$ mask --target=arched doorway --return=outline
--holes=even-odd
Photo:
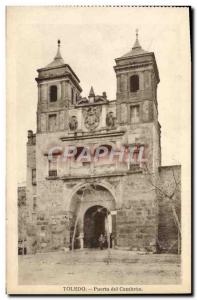
[[[116,221],[110,213],[115,210],[115,198],[108,188],[99,184],[86,184],[77,189],[73,194],[72,199],[70,203],[69,209],[70,221],[70,245],[75,248],[97,248],[99,243],[98,242],[99,237],[101,233],[104,234],[106,233],[107,224],[109,223],[109,219],[111,219],[111,231],[114,237],[116,236]]]
[[[99,238],[102,233],[105,237],[106,235],[106,229],[107,231],[106,224],[106,218],[108,214],[108,210],[103,206],[97,205],[91,207],[85,212],[84,217],[84,247],[87,248],[95,248],[99,247]]]

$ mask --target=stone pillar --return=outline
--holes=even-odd
[[[79,238],[78,236],[80,248],[82,250],[84,247],[84,233],[83,222],[82,218],[80,218],[79,223]]]
[[[79,236],[80,247],[81,251],[84,247],[84,234],[82,231]]]

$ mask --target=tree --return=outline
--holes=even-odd
[[[174,222],[178,232],[177,242],[178,244],[178,254],[180,254],[181,248],[181,236],[182,238],[181,229],[181,224],[177,210],[176,203],[176,194],[180,192],[180,188],[181,182],[178,177],[178,176],[175,175],[174,168],[171,169],[171,178],[164,185],[160,178],[159,174],[154,174],[156,173],[151,172],[146,164],[144,164],[145,171],[149,176],[149,182],[160,198],[166,202],[169,206],[171,210]]]

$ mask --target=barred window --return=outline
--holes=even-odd
[[[57,157],[55,156],[53,156],[52,159],[49,160],[49,177],[53,177],[57,176]]]

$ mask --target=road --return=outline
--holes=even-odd
[[[26,285],[61,285],[100,284],[111,285],[116,284],[120,285],[127,284],[180,284],[180,256],[171,254],[137,254],[130,251],[111,250],[110,261],[108,264],[108,254],[107,250],[87,250],[70,252],[62,252],[38,253],[35,255],[31,255],[19,256],[19,284]]]

